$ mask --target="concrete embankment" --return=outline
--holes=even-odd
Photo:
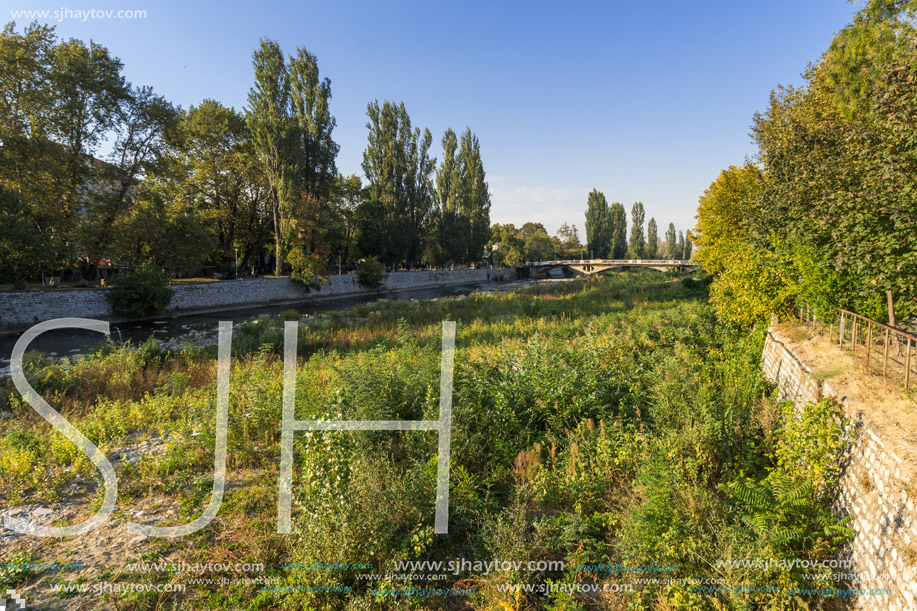
[[[331,276],[318,290],[308,291],[288,278],[254,278],[225,281],[177,284],[172,286],[174,293],[168,309],[170,314],[179,315],[265,305],[314,301],[336,297],[377,293],[359,285],[355,274]],[[119,320],[112,312],[106,297],[111,288],[85,288],[81,289],[55,289],[0,292],[0,331],[7,332],[22,330],[42,321],[66,317],[75,317]],[[410,271],[389,273],[384,282],[382,292],[401,291],[431,287],[470,284],[513,279],[516,272],[511,268],[495,269],[471,269]]]

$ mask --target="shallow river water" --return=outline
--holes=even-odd
[[[327,311],[344,310],[359,304],[370,303],[381,299],[396,300],[420,300],[445,296],[469,294],[475,291],[492,291],[509,290],[538,282],[530,280],[517,280],[506,282],[490,282],[474,284],[440,287],[367,295],[359,295],[299,303],[265,306],[186,315],[165,315],[161,319],[112,323],[111,328],[111,338],[129,341],[136,345],[152,337],[171,344],[196,335],[215,333],[220,321],[231,321],[235,323],[256,319],[263,314],[276,314],[293,308],[304,314],[313,314]],[[31,342],[28,349],[41,351],[55,358],[69,357],[93,352],[107,340],[103,334],[91,331],[71,330],[48,331]],[[0,377],[8,376],[9,362],[13,347],[22,333],[0,335]]]

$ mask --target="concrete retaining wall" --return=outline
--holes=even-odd
[[[174,294],[169,306],[169,311],[177,314],[244,307],[266,304],[291,303],[341,296],[374,293],[358,285],[356,274],[331,276],[320,289],[308,292],[288,278],[253,278],[236,280],[173,285]],[[115,320],[105,295],[112,289],[88,288],[84,289],[55,289],[0,292],[0,330],[13,331],[27,328],[38,322],[66,316]],[[384,283],[384,291],[396,291],[441,286],[481,283],[493,280],[509,280],[515,277],[513,268],[496,269],[470,269],[398,272],[388,274]]]
[[[901,478],[902,459],[881,438],[882,434],[862,411],[855,409],[844,395],[833,388],[829,382],[821,382],[813,376],[810,367],[795,355],[786,336],[772,327],[768,333],[762,359],[762,367],[767,377],[777,386],[781,399],[790,400],[799,405],[828,398],[842,405],[846,416],[855,430],[853,445],[846,458],[835,508],[839,514],[856,516],[849,526],[857,531],[853,543],[840,554],[853,562],[849,569],[837,569],[835,572],[858,575],[850,587],[877,590],[891,589],[891,594],[860,595],[853,599],[853,609],[868,611],[901,611],[917,609],[917,535],[917,519],[914,501],[909,494],[909,486]]]

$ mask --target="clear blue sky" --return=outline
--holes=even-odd
[[[679,229],[692,228],[698,198],[721,169],[755,153],[748,134],[753,112],[765,109],[770,91],[779,83],[801,83],[800,73],[826,49],[834,33],[850,21],[857,7],[842,0],[779,0],[767,2],[510,2],[448,1],[227,2],[123,0],[0,0],[5,23],[13,10],[147,10],[146,19],[66,19],[57,23],[59,36],[99,41],[124,62],[128,80],[148,86],[185,108],[209,97],[242,109],[252,81],[251,53],[262,36],[276,39],[288,55],[301,44],[317,55],[321,72],[331,79],[340,171],[359,174],[366,137],[366,103],[375,98],[404,101],[415,126],[431,128],[438,158],[443,129],[470,127],[479,137],[491,192],[493,222],[542,221],[551,233],[564,221],[578,224],[582,233],[586,194],[594,187],[627,206],[640,199],[662,228],[674,221]]]

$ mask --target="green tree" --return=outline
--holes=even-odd
[[[123,64],[116,58],[111,56],[106,48],[92,41],[88,46],[80,40],[71,39],[58,43],[50,52],[50,68],[48,76],[55,98],[55,104],[50,116],[50,132],[67,148],[73,169],[72,179],[77,180],[83,176],[83,155],[92,155],[109,132],[116,126],[124,103],[130,96],[130,88],[122,74]]]
[[[340,147],[333,139],[332,133],[337,124],[330,112],[331,88],[330,78],[321,79],[316,57],[303,47],[298,47],[295,56],[289,58],[287,65],[287,75],[292,117],[295,122],[295,136],[298,145],[295,149],[299,188],[314,199],[328,200],[337,173],[335,161]]]
[[[650,259],[657,259],[658,245],[659,240],[658,235],[658,231],[656,222],[654,218],[650,218],[647,227],[646,257]]]
[[[722,320],[741,326],[750,326],[775,311],[785,311],[788,306],[789,287],[786,275],[780,270],[784,262],[767,248],[756,245],[753,228],[761,214],[762,201],[765,185],[762,174],[756,166],[748,164],[740,168],[733,166],[722,172],[701,197],[697,215],[698,223],[693,234],[699,248],[695,258],[715,278],[711,291],[711,302]],[[688,258],[690,254],[689,240],[679,231],[676,249],[677,258]]]
[[[676,250],[677,238],[676,229],[673,223],[670,223],[665,235],[665,257],[671,259],[678,259]]]
[[[526,239],[524,247],[524,257],[528,260],[537,261],[551,259],[553,255],[553,244],[549,236],[546,231],[540,229]]]
[[[604,258],[608,256],[612,241],[612,229],[609,208],[604,194],[594,189],[588,194],[585,223],[587,243],[586,248],[589,252],[591,257]]]
[[[491,226],[490,251],[494,264],[501,265],[518,266],[523,262],[525,241],[522,237],[523,233],[512,224],[495,224]],[[537,227],[531,233],[529,237],[537,231]]]
[[[202,215],[197,203],[172,198],[169,193],[161,184],[146,180],[138,190],[130,208],[115,221],[112,233],[114,237],[112,247],[121,261],[131,266],[152,265],[185,274],[192,274],[200,270],[212,239],[206,219]]]
[[[168,153],[169,166],[160,180],[168,184],[169,196],[197,206],[203,219],[213,232],[211,255],[221,262],[235,261],[237,247],[241,266],[253,260],[271,238],[271,213],[268,203],[268,191],[249,134],[245,116],[212,100],[204,100],[199,106],[190,108],[181,118]]]
[[[103,258],[118,258],[120,253],[115,248],[117,240],[112,231],[119,217],[130,212],[137,189],[143,179],[156,173],[162,163],[167,134],[174,131],[178,121],[178,112],[171,103],[148,87],[140,87],[131,90],[122,100],[119,120],[113,131],[114,141],[108,163],[93,163],[91,184],[96,188],[85,190],[92,205],[84,205],[79,221],[78,238],[82,254],[96,260]]]
[[[329,231],[327,235],[332,251],[338,258],[338,262],[348,262],[355,256],[356,245],[359,237],[359,225],[357,217],[357,210],[366,200],[367,194],[358,175],[352,175],[347,177],[339,176],[335,182],[332,201],[334,213],[333,229]]]
[[[627,249],[627,217],[625,208],[622,204],[615,202],[610,206],[611,238],[611,249],[610,256],[614,259],[621,259],[625,258]]]
[[[378,237],[381,258],[393,266],[402,260],[411,265],[419,259],[424,249],[424,242],[433,211],[433,192],[432,177],[436,161],[428,155],[432,137],[429,130],[412,129],[410,119],[403,103],[397,105],[386,100],[381,106],[377,100],[368,105],[368,145],[364,153],[362,166],[369,183],[370,198],[377,202],[378,219],[381,231]]]
[[[374,289],[379,289],[383,284],[386,275],[382,263],[375,257],[367,257],[357,269],[357,275],[359,284],[365,288]]]
[[[337,122],[330,112],[331,84],[328,78],[321,79],[316,57],[301,46],[288,60],[286,76],[289,83],[290,99],[290,112],[293,123],[292,171],[289,183],[291,206],[285,239],[302,262],[304,252],[310,256],[329,260],[332,254],[328,242],[337,212],[331,201],[337,173],[335,161],[340,148],[331,136]],[[313,271],[320,269],[320,264],[309,265]]]
[[[731,166],[722,172],[700,198],[696,219],[697,223],[694,234],[698,248],[697,259],[708,273],[719,274],[728,266],[734,248],[740,243],[753,243],[753,226],[761,215],[762,199],[765,186],[763,175],[757,166],[749,163],[741,167]],[[684,238],[679,231],[678,243],[674,251],[680,260],[684,255]],[[674,225],[669,228],[674,235]]]
[[[51,119],[55,103],[50,81],[51,57],[56,41],[53,28],[35,23],[25,28],[22,34],[15,32],[15,23],[8,23],[0,34],[0,157],[0,197],[4,217],[5,257],[4,275],[7,280],[19,280],[55,266],[55,252],[66,243],[72,223],[72,208],[64,199],[71,182],[66,174],[69,166],[64,149],[50,139]],[[18,246],[43,243],[37,250],[26,248],[31,254],[19,250]],[[31,260],[31,266],[23,266],[18,251]],[[66,197],[68,203],[76,198]]]
[[[256,153],[259,159],[268,188],[274,232],[275,275],[281,275],[283,266],[283,236],[289,208],[289,185],[295,166],[293,155],[296,134],[290,112],[290,86],[283,54],[275,41],[262,39],[252,58],[255,75],[255,83],[248,95],[249,107],[246,114],[246,119]]]
[[[464,213],[464,201],[468,195],[462,160],[458,155],[458,140],[454,130],[447,129],[442,139],[443,157],[436,172],[436,181],[435,198],[437,206],[436,217],[436,236],[438,244],[438,262],[462,262],[470,251],[471,228],[469,220]]]
[[[30,217],[27,207],[16,192],[0,187],[0,282],[10,282],[16,284],[24,283],[25,279],[46,265],[51,258],[52,251],[46,235],[41,232]]]
[[[631,226],[630,237],[628,245],[628,256],[632,259],[639,259],[643,257],[645,253],[646,241],[644,234],[645,211],[642,202],[635,202],[631,211]]]
[[[460,152],[463,187],[462,191],[464,195],[460,209],[469,226],[469,237],[467,243],[467,258],[471,261],[479,261],[489,238],[491,198],[481,157],[479,140],[467,127],[461,138]]]
[[[912,237],[917,230],[916,129],[917,69],[913,48],[916,32],[917,1],[869,0],[847,27],[840,31],[818,63],[809,67],[802,87],[777,87],[766,110],[754,116],[753,135],[758,146],[761,179],[756,200],[744,207],[741,185],[730,187],[729,182],[740,182],[744,174],[731,168],[717,181],[715,190],[738,192],[738,199],[704,195],[697,235],[697,259],[717,276],[711,294],[717,295],[716,284],[730,285],[738,301],[788,309],[797,295],[830,315],[838,304],[874,317],[884,316],[886,292],[891,290],[899,316],[917,312],[917,250]],[[748,270],[767,265],[779,282],[769,283],[748,275],[733,277],[740,259],[748,263]],[[775,293],[761,293],[769,285]],[[761,314],[764,307],[749,308]]]
[[[564,223],[559,228],[557,234],[559,245],[558,254],[561,259],[568,259],[578,257],[581,252],[582,245],[580,242],[577,226]]]

